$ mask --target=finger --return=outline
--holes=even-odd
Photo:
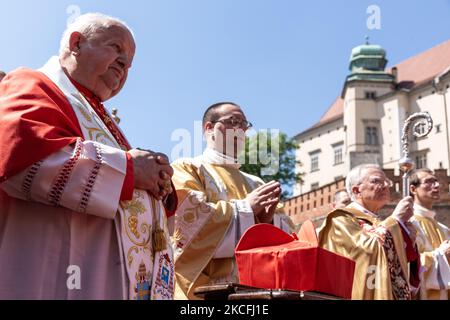
[[[258,201],[260,204],[262,201],[266,201],[266,200],[271,198],[278,197],[278,196],[280,193],[275,191],[274,189],[274,191],[263,194],[259,196]]]
[[[167,191],[163,189],[161,189],[159,193],[159,195],[162,199],[163,198],[167,195]]]
[[[273,191],[279,195],[280,193],[281,195],[282,190],[281,187],[274,190],[276,191]]]
[[[261,206],[268,207],[266,206],[271,206],[277,204],[278,204],[279,200],[279,199],[277,196],[276,198],[272,198],[267,200],[263,202],[261,202]]]
[[[412,203],[413,202],[413,198],[410,196],[408,196],[402,199],[402,200],[407,202],[411,202]]]
[[[168,157],[166,155],[159,153],[157,153],[157,157],[156,158],[158,163],[163,165],[167,165],[170,164]]]
[[[168,173],[164,171],[160,171],[159,175],[161,179],[166,180],[170,180],[171,176]]]
[[[261,185],[257,188],[254,190],[258,189],[262,189],[273,184],[278,183],[277,181],[273,180],[272,181],[265,183]]]
[[[171,182],[170,178],[169,180],[164,179],[160,180],[162,179],[158,180],[157,184],[158,184],[160,190],[164,190],[167,191],[171,186]]]
[[[282,186],[277,182],[273,182],[275,183],[271,183],[264,185],[264,187],[257,191],[259,195],[264,194],[270,192],[271,192],[277,188],[279,188]]]
[[[151,190],[149,190],[153,197],[159,200],[160,200],[159,189],[156,185],[155,187],[151,188]]]
[[[276,193],[280,194],[281,192],[282,191],[280,186],[276,186],[272,188],[267,188],[259,191],[258,194],[260,196],[262,196],[268,194],[274,194],[272,193],[278,194]]]
[[[166,173],[171,177],[173,176],[174,172],[173,168],[169,165],[161,165],[161,166],[160,170],[165,172]]]

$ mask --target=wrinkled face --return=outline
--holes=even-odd
[[[415,197],[419,198],[423,202],[428,202],[426,203],[433,202],[440,199],[440,186],[439,182],[433,174],[426,172],[418,172],[417,175],[419,179],[420,183],[418,186],[411,186],[411,190]]]
[[[131,66],[135,51],[135,44],[131,33],[124,27],[118,25],[114,25],[106,29],[102,29],[87,39],[83,35],[77,34],[81,37],[78,43],[77,68],[77,81],[89,89],[103,101],[104,101],[116,95],[121,90],[127,79],[128,71]]]
[[[248,124],[245,115],[240,107],[228,104],[224,104],[220,109],[217,120],[213,121],[211,129],[215,140],[216,148],[220,148],[222,153],[232,157],[237,157],[245,146],[245,133],[248,128]]]
[[[390,181],[382,170],[375,168],[370,168],[362,171],[362,175],[363,173],[362,181],[359,185],[353,186],[353,190],[357,199],[361,199],[365,204],[375,207],[381,207],[385,205],[390,199],[390,188],[392,185],[392,181]]]

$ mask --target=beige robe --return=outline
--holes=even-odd
[[[446,226],[440,223],[435,220],[435,212],[426,209],[416,204],[414,206],[414,216],[412,222],[417,231],[417,238],[416,242],[419,250],[422,269],[421,276],[420,300],[448,300],[450,297],[450,265],[444,253],[438,248],[444,240],[450,240],[450,229]]]
[[[319,230],[319,245],[326,249],[354,260],[356,264],[353,282],[352,299],[363,300],[387,300],[394,299],[393,284],[397,283],[409,290],[408,279],[408,268],[402,233],[398,222],[392,218],[381,221],[373,214],[358,204],[353,203],[344,209],[338,209],[331,212]],[[388,251],[383,245],[386,240],[386,230],[392,235],[393,245]],[[388,259],[393,257],[397,262],[394,266],[394,273],[390,273]]]
[[[220,163],[220,155],[208,148],[202,156],[192,159],[179,159],[172,164],[175,171],[173,179],[178,194],[179,206],[175,216],[173,238],[174,242],[175,268],[177,280],[176,299],[194,299],[194,291],[198,286],[232,282],[238,282],[237,266],[235,265],[234,250],[241,236],[247,228],[255,223],[254,215],[250,206],[245,199],[246,195],[264,182],[260,178],[239,171],[238,166],[227,163]],[[296,230],[288,216],[279,211],[274,217],[274,224],[286,232],[290,233]]]

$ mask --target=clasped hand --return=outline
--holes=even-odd
[[[134,169],[134,184],[135,188],[147,190],[154,198],[161,200],[172,192],[171,182],[171,178],[174,172],[171,166],[168,158],[165,154],[151,151],[149,150],[133,149],[127,152],[130,154],[133,161]]]

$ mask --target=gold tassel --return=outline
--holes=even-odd
[[[153,234],[153,242],[154,250],[155,252],[159,252],[166,249],[167,247],[167,243],[164,231],[158,226]]]

